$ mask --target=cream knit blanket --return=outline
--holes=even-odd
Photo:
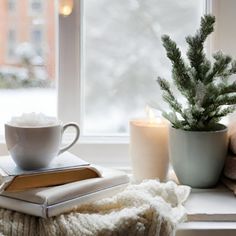
[[[182,204],[187,198],[190,192],[190,188],[186,186],[177,186],[174,182],[160,183],[155,180],[151,180],[138,184],[131,184],[122,192],[111,198],[107,198],[96,202],[81,206],[73,211],[59,216],[48,219],[43,219],[3,209],[0,209],[0,235],[25,236],[34,236],[38,235],[43,236],[51,235],[73,236],[71,235],[92,236],[104,236],[108,235],[123,236],[131,236],[135,235],[140,236],[164,235],[162,236],[174,235],[177,224],[185,220],[186,214],[185,210]]]

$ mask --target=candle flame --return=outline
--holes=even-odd
[[[145,109],[148,120],[148,123],[152,124],[154,123],[158,123],[158,124],[162,123],[162,119],[160,118],[155,117],[155,115],[152,109],[147,105]]]
[[[151,120],[155,118],[155,116],[153,110],[148,106],[147,105],[145,109],[146,111],[147,117]]]

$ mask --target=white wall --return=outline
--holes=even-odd
[[[226,53],[229,54],[236,59],[236,5],[236,1],[234,0],[212,0],[213,9],[213,13],[216,17],[216,31],[213,38],[213,51],[220,50],[221,50]]]

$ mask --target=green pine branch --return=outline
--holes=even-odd
[[[216,105],[219,106],[228,105],[232,105],[236,104],[236,95],[232,96],[227,95],[223,95],[219,97],[218,97],[215,102]]]
[[[209,130],[216,129],[217,125],[221,118],[231,113],[235,110],[236,98],[236,81],[229,83],[227,79],[236,73],[236,61],[231,59],[231,57],[220,52],[213,54],[213,63],[207,58],[204,49],[204,44],[208,36],[214,31],[215,17],[211,15],[206,15],[201,18],[200,28],[195,35],[186,37],[186,41],[188,45],[187,56],[189,63],[188,65],[183,59],[180,51],[176,44],[169,36],[165,35],[162,36],[162,40],[167,56],[171,62],[172,66],[172,78],[177,88],[180,92],[188,101],[187,107],[183,107],[174,94],[168,81],[162,78],[158,77],[157,81],[163,93],[163,98],[169,105],[172,111],[168,113],[164,112],[163,116],[167,118],[172,124],[176,128],[188,130]]]
[[[171,108],[180,114],[182,114],[182,105],[178,102],[170,88],[170,86],[167,80],[163,79],[159,77],[158,76],[158,80],[157,80],[162,90],[166,92],[163,95],[164,100],[171,106]]]
[[[186,42],[188,43],[189,47],[187,53],[187,54],[191,67],[195,69],[196,72],[195,81],[199,80],[203,81],[207,73],[211,68],[211,66],[210,62],[206,57],[205,53],[204,52],[204,44],[203,44],[207,37],[209,35],[214,31],[214,27],[215,19],[214,17],[206,16],[207,17],[201,19],[201,27],[194,36],[190,36],[186,37]]]
[[[231,83],[233,84],[228,85],[224,83],[220,83],[219,86],[219,90],[218,94],[221,95],[223,95],[232,93],[236,93],[236,82]]]
[[[163,45],[166,50],[167,57],[171,60],[172,64],[172,73],[174,81],[177,87],[182,94],[187,98],[190,103],[193,103],[193,94],[195,93],[193,83],[188,73],[189,68],[185,65],[184,61],[181,56],[181,53],[175,42],[171,40],[169,36],[163,34],[162,39]]]
[[[225,78],[235,73],[234,70],[234,69],[231,65],[231,69],[228,68],[231,62],[232,62],[232,58],[230,56],[226,55],[225,55],[220,51],[212,55],[215,60],[211,73],[205,78],[205,83],[209,83],[213,81],[215,77],[221,77]]]

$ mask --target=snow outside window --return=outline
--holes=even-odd
[[[183,52],[186,51],[185,35],[189,34],[193,34],[199,26],[200,18],[204,13],[205,1],[201,0],[130,0],[85,0],[83,3],[83,24],[82,39],[83,43],[82,92],[83,114],[84,135],[122,135],[128,133],[128,121],[134,117],[145,117],[145,106],[148,104],[157,104],[163,107],[160,91],[155,80],[158,75],[170,79],[171,64],[167,59],[161,43],[161,35],[168,34],[177,42]]]

